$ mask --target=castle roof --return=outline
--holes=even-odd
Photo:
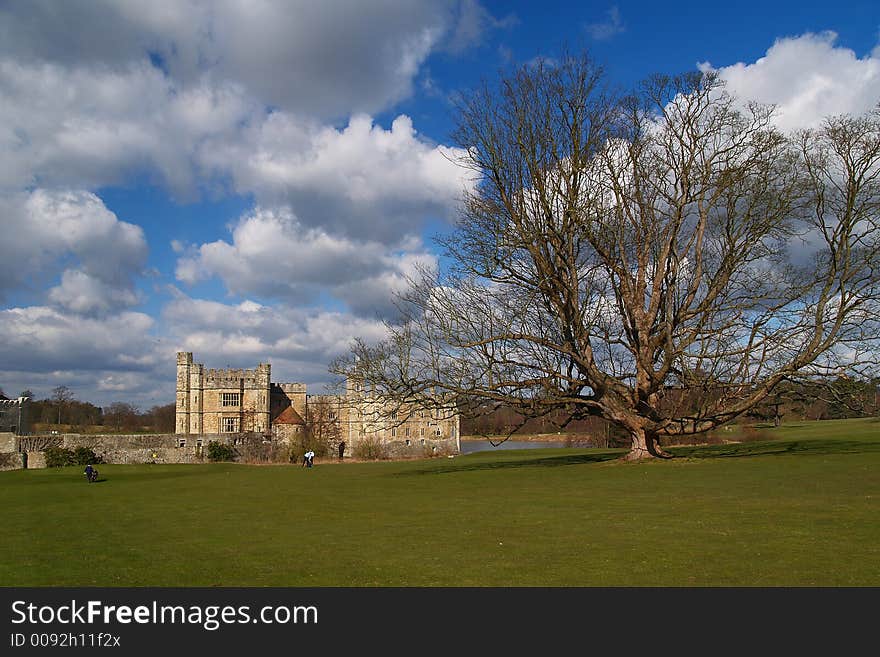
[[[300,425],[304,425],[305,422],[299,413],[291,406],[280,413],[273,421],[273,423],[278,424]]]

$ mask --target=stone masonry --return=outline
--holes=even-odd
[[[402,406],[396,407],[390,402],[366,391],[355,381],[347,382],[345,395],[307,395],[306,385],[301,383],[271,383],[271,364],[261,362],[256,369],[207,369],[201,364],[194,362],[192,352],[177,352],[177,393],[176,432],[180,434],[255,432],[289,443],[303,432],[308,421],[332,422],[337,426],[334,450],[340,440],[345,442],[348,454],[361,442],[369,441],[389,447],[394,454],[445,451],[460,452],[459,417],[456,413]]]

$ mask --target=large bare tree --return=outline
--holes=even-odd
[[[880,114],[830,118],[818,129],[785,135],[773,126],[773,108],[733,99],[711,73],[653,78],[632,95],[612,97],[603,87],[601,71],[585,56],[567,56],[559,63],[522,67],[493,86],[487,85],[461,102],[455,139],[467,152],[462,163],[474,173],[476,184],[465,200],[455,232],[444,243],[451,264],[443,273],[424,271],[398,303],[403,321],[389,326],[390,339],[376,346],[357,341],[351,355],[334,363],[332,370],[355,377],[390,398],[429,405],[442,401],[466,410],[474,400],[509,405],[530,418],[563,408],[572,419],[598,415],[620,426],[633,437],[628,459],[663,456],[662,437],[711,431],[765,400],[781,382],[801,376],[818,377],[876,363],[880,253]]]

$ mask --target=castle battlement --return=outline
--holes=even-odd
[[[273,383],[272,385],[279,388],[281,390],[286,393],[305,393],[307,388],[306,383]]]
[[[247,387],[265,386],[265,375],[261,372],[254,370],[222,369],[209,369],[203,373],[204,382],[206,387],[226,387],[237,386],[242,384]]]

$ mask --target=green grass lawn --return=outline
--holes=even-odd
[[[561,449],[510,450],[420,461],[340,464],[318,462],[312,470],[296,466],[196,465],[100,466],[102,482],[87,485],[80,468],[0,472],[0,515],[3,531],[0,585],[14,586],[880,586],[880,420],[790,423],[767,432],[778,440],[674,449],[679,458],[669,461],[631,464],[615,461],[623,450]]]

